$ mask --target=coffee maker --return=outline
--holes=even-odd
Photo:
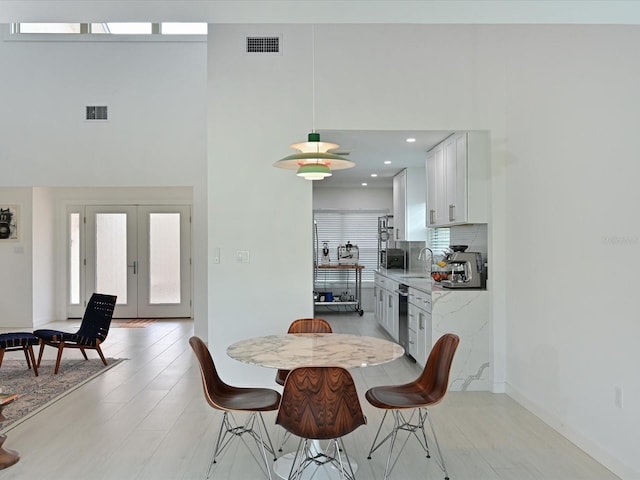
[[[485,284],[481,253],[477,252],[466,252],[454,251],[446,256],[445,261],[446,265],[445,269],[449,278],[441,282],[442,287],[447,288],[485,288]]]

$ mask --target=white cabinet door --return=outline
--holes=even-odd
[[[418,309],[418,317],[417,344],[416,348],[417,352],[414,357],[419,364],[424,367],[431,349],[431,329],[432,322],[431,317],[431,313],[422,309]]]
[[[425,167],[409,167],[394,176],[393,183],[393,195],[394,223],[396,235],[396,240],[415,241],[426,241],[425,202],[426,189],[425,172]]]
[[[426,361],[431,349],[431,332],[432,328],[431,315],[431,294],[410,287],[409,292],[409,313],[410,311],[409,323],[410,335],[412,329],[414,330],[415,344],[409,346],[410,353],[419,365],[423,367],[426,365]]]
[[[406,235],[406,181],[407,175],[406,170],[403,170],[393,177],[393,209],[395,233],[395,240],[407,240]]]
[[[439,144],[428,153],[426,162],[427,178],[427,226],[434,226],[443,225],[447,223],[446,208],[447,203],[445,181],[444,144]]]
[[[446,218],[446,222],[453,224],[464,222],[466,221],[466,214],[467,192],[466,184],[467,178],[467,133],[459,133],[450,137],[445,141],[444,150],[444,163]]]
[[[408,353],[415,359],[419,358],[418,343],[418,324],[419,310],[414,304],[410,303],[408,305]]]
[[[477,222],[486,221],[484,215],[480,218],[470,219],[468,215],[468,181],[469,137],[467,132],[453,134],[429,152],[426,159],[428,192],[427,197],[427,224],[433,227],[463,224],[472,221]],[[479,154],[477,161],[480,165],[474,167],[482,173],[486,170],[484,166],[486,159],[484,155]],[[478,202],[482,204],[487,203],[486,196],[483,194],[478,196]]]

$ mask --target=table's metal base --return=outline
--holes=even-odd
[[[302,472],[302,480],[332,480],[341,478],[340,471],[332,464],[328,463],[320,466],[310,466]],[[282,455],[278,458],[274,464],[274,471],[279,478],[288,479],[295,456],[295,452]],[[313,441],[312,449],[319,453],[322,450],[318,441]],[[351,466],[355,474],[358,467],[357,462],[351,461]]]

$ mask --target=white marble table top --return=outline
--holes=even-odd
[[[274,368],[290,370],[297,367],[306,366],[340,366],[346,368],[363,367],[377,365],[388,362],[400,357],[405,353],[403,347],[396,343],[379,338],[346,334],[328,333],[310,333],[306,334],[290,334],[256,337],[237,342],[228,347],[227,353],[230,357],[245,363]]]

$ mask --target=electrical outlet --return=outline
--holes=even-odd
[[[614,398],[615,406],[619,408],[623,408],[623,403],[624,405],[623,398],[623,391],[622,387],[618,386],[614,386]]]

